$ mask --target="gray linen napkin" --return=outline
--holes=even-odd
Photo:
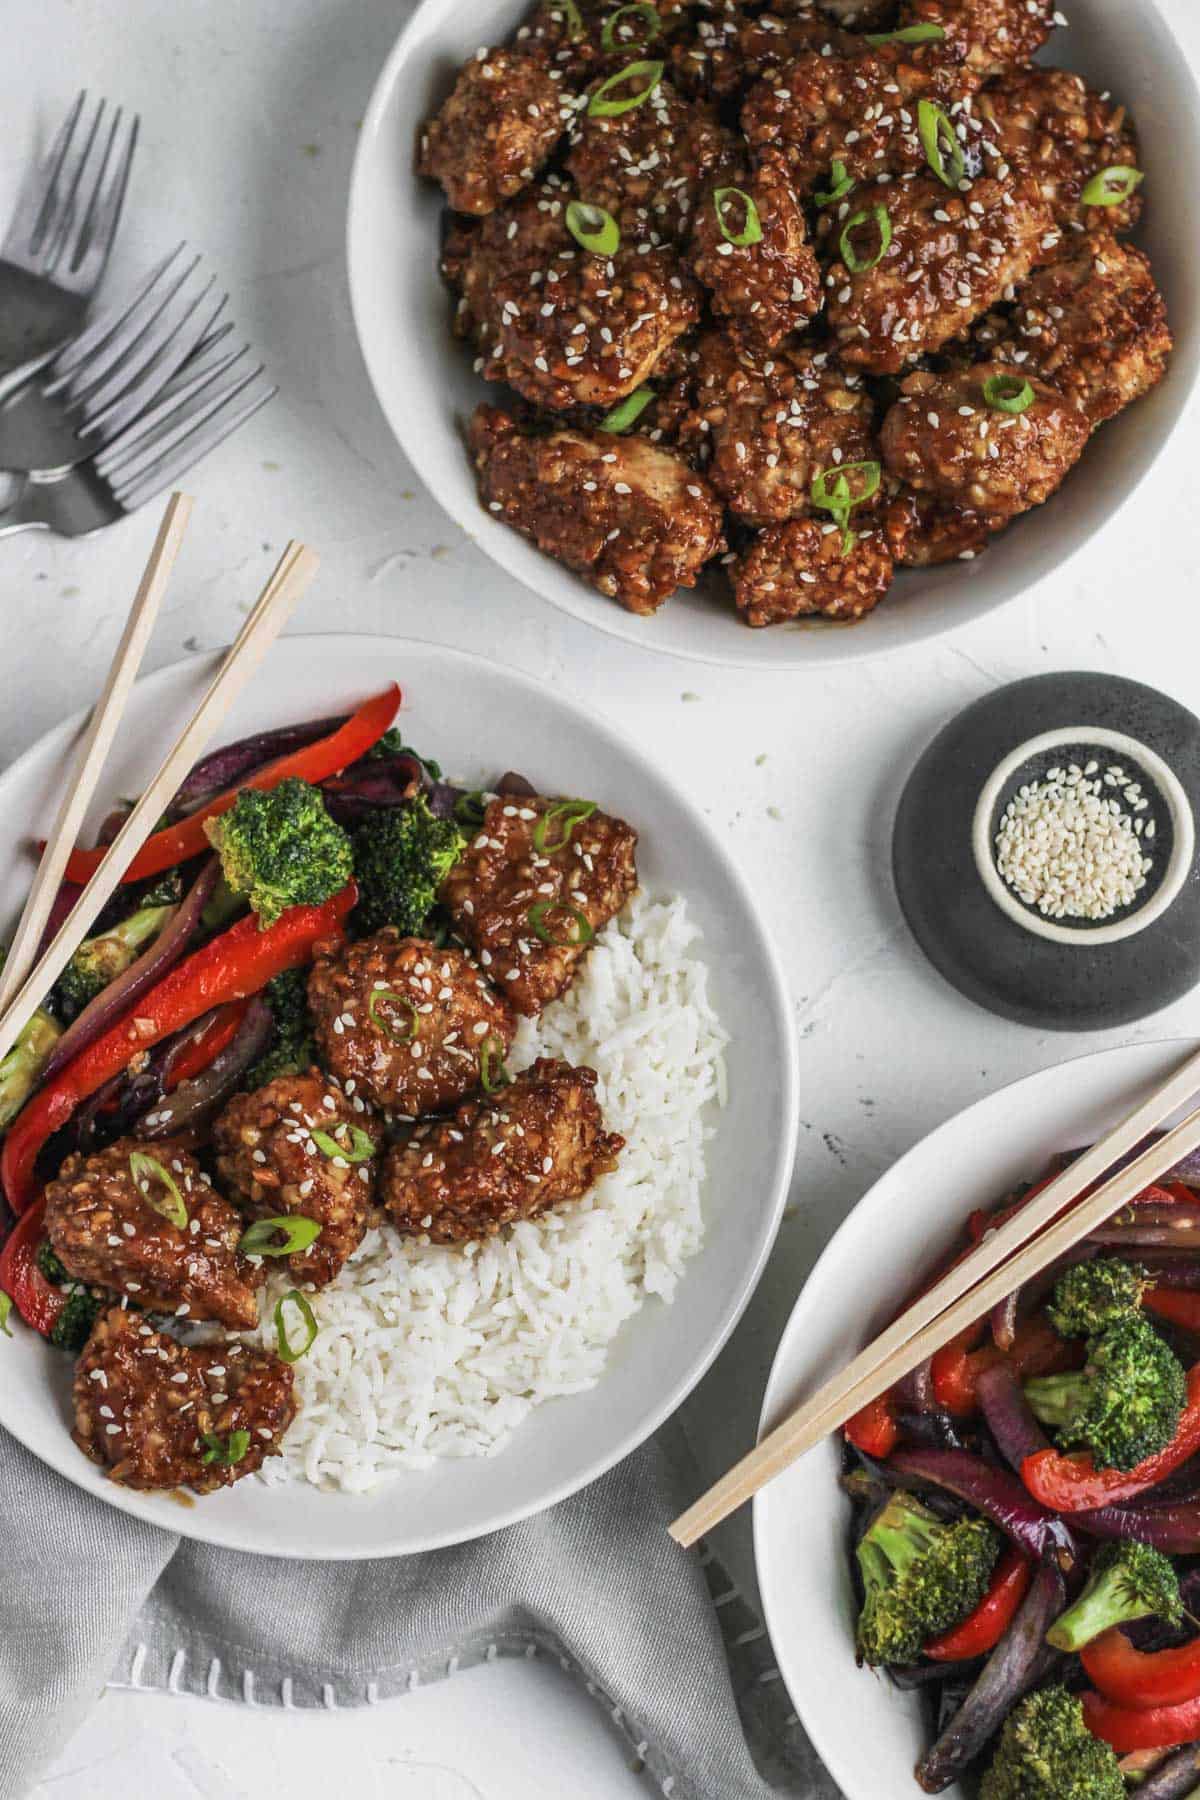
[[[372,1704],[498,1655],[546,1655],[582,1681],[669,1800],[766,1800],[773,1794],[835,1800],[837,1793],[796,1720],[761,1624],[711,1555],[680,1552],[664,1528],[697,1486],[696,1469],[674,1423],[607,1476],[547,1513],[467,1546],[416,1557],[358,1564],[306,1564],[301,1582],[294,1563],[210,1549],[130,1518],[81,1492],[0,1431],[0,1537],[10,1554],[0,1621],[0,1800],[19,1800],[111,1680],[162,1690],[308,1708]]]

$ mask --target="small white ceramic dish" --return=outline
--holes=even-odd
[[[528,10],[528,0],[424,0],[406,26],[381,73],[363,124],[350,194],[347,253],[354,315],[369,374],[392,430],[435,498],[501,567],[568,614],[644,648],[707,662],[787,671],[857,660],[912,646],[970,622],[1054,573],[1120,510],[1166,446],[1200,371],[1200,266],[1192,250],[1200,235],[1200,94],[1180,47],[1151,0],[1071,0],[1069,28],[1058,32],[1047,55],[1125,100],[1138,122],[1148,177],[1146,219],[1137,239],[1150,255],[1167,300],[1177,348],[1167,379],[1155,393],[1104,428],[1058,496],[996,541],[978,562],[904,574],[877,613],[851,627],[808,622],[753,631],[744,625],[714,577],[714,593],[678,594],[654,618],[635,617],[548,558],[481,508],[461,429],[477,403],[498,392],[473,374],[470,355],[449,333],[450,303],[437,270],[443,209],[441,191],[412,172],[417,127],[446,94],[458,67],[481,45],[501,42]]]
[[[510,766],[556,791],[593,794],[639,829],[639,874],[648,893],[682,892],[703,932],[714,1003],[728,1032],[729,1104],[713,1121],[705,1202],[708,1239],[686,1271],[673,1306],[648,1301],[613,1344],[603,1381],[585,1394],[542,1405],[496,1458],[449,1461],[401,1476],[365,1497],[320,1492],[305,1483],[270,1488],[251,1478],[189,1507],[168,1496],[132,1494],[109,1483],[70,1441],[69,1360],[23,1328],[0,1342],[0,1423],[57,1470],[112,1504],[179,1533],[246,1551],[305,1558],[360,1558],[409,1553],[482,1535],[564,1498],[628,1454],[679,1405],[726,1341],[756,1284],[776,1233],[791,1170],[797,1117],[796,1056],[785,984],[750,893],[707,822],[635,745],[543,684],[470,656],[426,644],[379,637],[328,636],[284,640],[221,730],[222,742],[255,730],[338,711],[395,677],[405,692],[405,735],[464,778],[487,778]],[[202,656],[173,666],[138,684],[103,785],[94,826],[114,795],[136,793],[212,676],[213,660]],[[65,751],[80,727],[77,719],[48,734],[0,777],[0,821],[9,851],[0,883],[0,921],[12,921],[27,891],[31,862],[15,851],[43,830],[57,798]]]
[[[773,1366],[760,1423],[764,1432],[841,1366],[892,1318],[956,1238],[971,1209],[994,1205],[1019,1182],[1037,1175],[1053,1153],[1095,1140],[1165,1078],[1197,1046],[1177,1041],[1120,1047],[1049,1068],[996,1092],[948,1121],[901,1158],[858,1204],[816,1264],[789,1321]],[[846,1800],[900,1800],[920,1793],[910,1772],[927,1745],[917,1696],[899,1693],[886,1679],[854,1666],[854,1605],[847,1561],[848,1507],[837,1486],[841,1445],[830,1439],[758,1495],[753,1513],[757,1571],[773,1648],[797,1711]],[[964,1800],[957,1786],[949,1800]]]

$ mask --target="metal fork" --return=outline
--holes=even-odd
[[[139,128],[136,114],[126,124],[121,107],[112,109],[107,131],[102,129],[109,105],[101,98],[89,125],[82,128],[87,100],[86,89],[78,95],[43,164],[31,169],[20,192],[8,231],[0,246],[0,368],[18,367],[79,331],[106,264],[119,223]]]
[[[158,401],[100,453],[65,473],[34,473],[23,477],[14,502],[0,513],[0,539],[31,529],[48,529],[64,537],[83,537],[121,519],[167,488],[265,405],[279,391],[265,379],[263,366],[244,367],[249,348],[226,351],[218,344],[200,351],[170,383]]]
[[[64,348],[0,382],[0,470],[11,472],[61,471],[93,454],[123,431],[156,398],[197,349],[233,327],[218,325],[228,297],[215,292],[215,277],[205,275],[198,256],[188,257],[181,244],[154,270],[127,304],[107,310]]]

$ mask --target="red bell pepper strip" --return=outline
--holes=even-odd
[[[1083,1695],[1084,1720],[1090,1732],[1108,1743],[1119,1756],[1136,1750],[1162,1748],[1193,1742],[1200,1737],[1200,1698],[1172,1706],[1153,1707],[1141,1710],[1117,1706],[1096,1692],[1088,1692]]]
[[[0,1286],[10,1297],[25,1322],[46,1337],[66,1304],[66,1295],[44,1277],[36,1262],[36,1253],[44,1235],[44,1200],[25,1213],[11,1233],[0,1256]]]
[[[1032,1561],[1014,1547],[1009,1547],[999,1559],[984,1597],[973,1611],[956,1627],[929,1640],[924,1647],[924,1656],[935,1660],[949,1662],[975,1658],[992,1650],[1009,1627],[1027,1592],[1033,1573]]]
[[[1077,1364],[1080,1359],[1078,1347],[1064,1342],[1042,1317],[1033,1317],[1020,1326],[1011,1348],[1005,1352],[990,1344],[974,1351],[969,1348],[969,1339],[978,1336],[984,1328],[982,1324],[963,1334],[935,1354],[931,1362],[934,1395],[938,1405],[955,1416],[966,1417],[979,1411],[977,1384],[979,1375],[988,1368],[1004,1361],[1021,1377],[1058,1372]]]
[[[1200,1292],[1164,1289],[1151,1289],[1144,1295],[1143,1304],[1145,1309],[1186,1330],[1200,1334]]]
[[[1096,1470],[1090,1455],[1067,1456],[1054,1449],[1041,1450],[1024,1459],[1020,1473],[1027,1489],[1041,1504],[1054,1511],[1070,1513],[1113,1505],[1157,1484],[1200,1451],[1200,1364],[1195,1364],[1187,1376],[1188,1398],[1176,1434],[1169,1445],[1128,1472],[1111,1469]]]
[[[846,1438],[860,1451],[876,1459],[886,1459],[897,1444],[899,1433],[892,1402],[888,1395],[883,1395],[868,1404],[846,1422],[844,1429]]]
[[[163,1084],[165,1093],[174,1092],[183,1082],[201,1074],[236,1037],[244,1020],[249,1002],[243,999],[217,1009],[201,1031],[175,1055]]]
[[[1200,1637],[1180,1646],[1153,1652],[1139,1651],[1121,1629],[1114,1627],[1083,1647],[1081,1655],[1086,1674],[1103,1697],[1116,1705],[1141,1711],[1174,1706],[1200,1698]]]
[[[336,935],[358,896],[353,880],[323,905],[290,907],[265,931],[252,913],[181,962],[135,1004],[133,1010],[85,1049],[30,1100],[9,1129],[0,1158],[0,1178],[11,1209],[23,1214],[37,1198],[35,1163],[47,1140],[67,1123],[80,1103],[128,1066],[133,1057],[178,1031],[212,1008],[250,996],[281,972],[306,964],[317,941]]]
[[[208,849],[204,822],[229,810],[243,789],[271,789],[287,777],[297,777],[315,784],[343,770],[364,756],[390,726],[402,699],[400,687],[394,683],[359,707],[338,730],[262,768],[181,821],[150,835],[125,871],[122,880],[128,882],[155,875]],[[68,859],[66,879],[85,884],[106,853],[105,847],[90,849],[75,848]]]

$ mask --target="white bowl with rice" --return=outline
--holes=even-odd
[[[223,730],[223,738],[339,710],[394,677],[404,689],[404,738],[474,786],[515,768],[546,791],[587,795],[638,829],[640,892],[602,934],[569,994],[522,1029],[509,1063],[515,1070],[543,1052],[594,1066],[607,1125],[628,1139],[618,1168],[581,1201],[465,1249],[422,1246],[374,1231],[334,1284],[311,1297],[320,1335],[296,1369],[301,1409],[281,1457],[230,1490],[182,1505],[177,1496],[136,1494],[114,1486],[70,1442],[70,1360],[27,1331],[4,1343],[0,1423],[61,1473],[118,1507],[188,1536],[261,1554],[348,1559],[410,1553],[479,1536],[564,1498],[629,1453],[681,1403],[729,1335],[757,1282],[779,1224],[794,1152],[798,1081],[786,990],[751,896],[706,822],[637,748],[542,684],[460,653],[403,640],[342,636],[285,640]],[[138,684],[92,825],[115,793],[135,792],[212,674],[211,657],[179,663]],[[10,844],[29,843],[51,815],[75,719],[45,737],[0,777],[0,812]],[[28,886],[30,861],[12,857],[0,888],[0,918],[15,919]]]

